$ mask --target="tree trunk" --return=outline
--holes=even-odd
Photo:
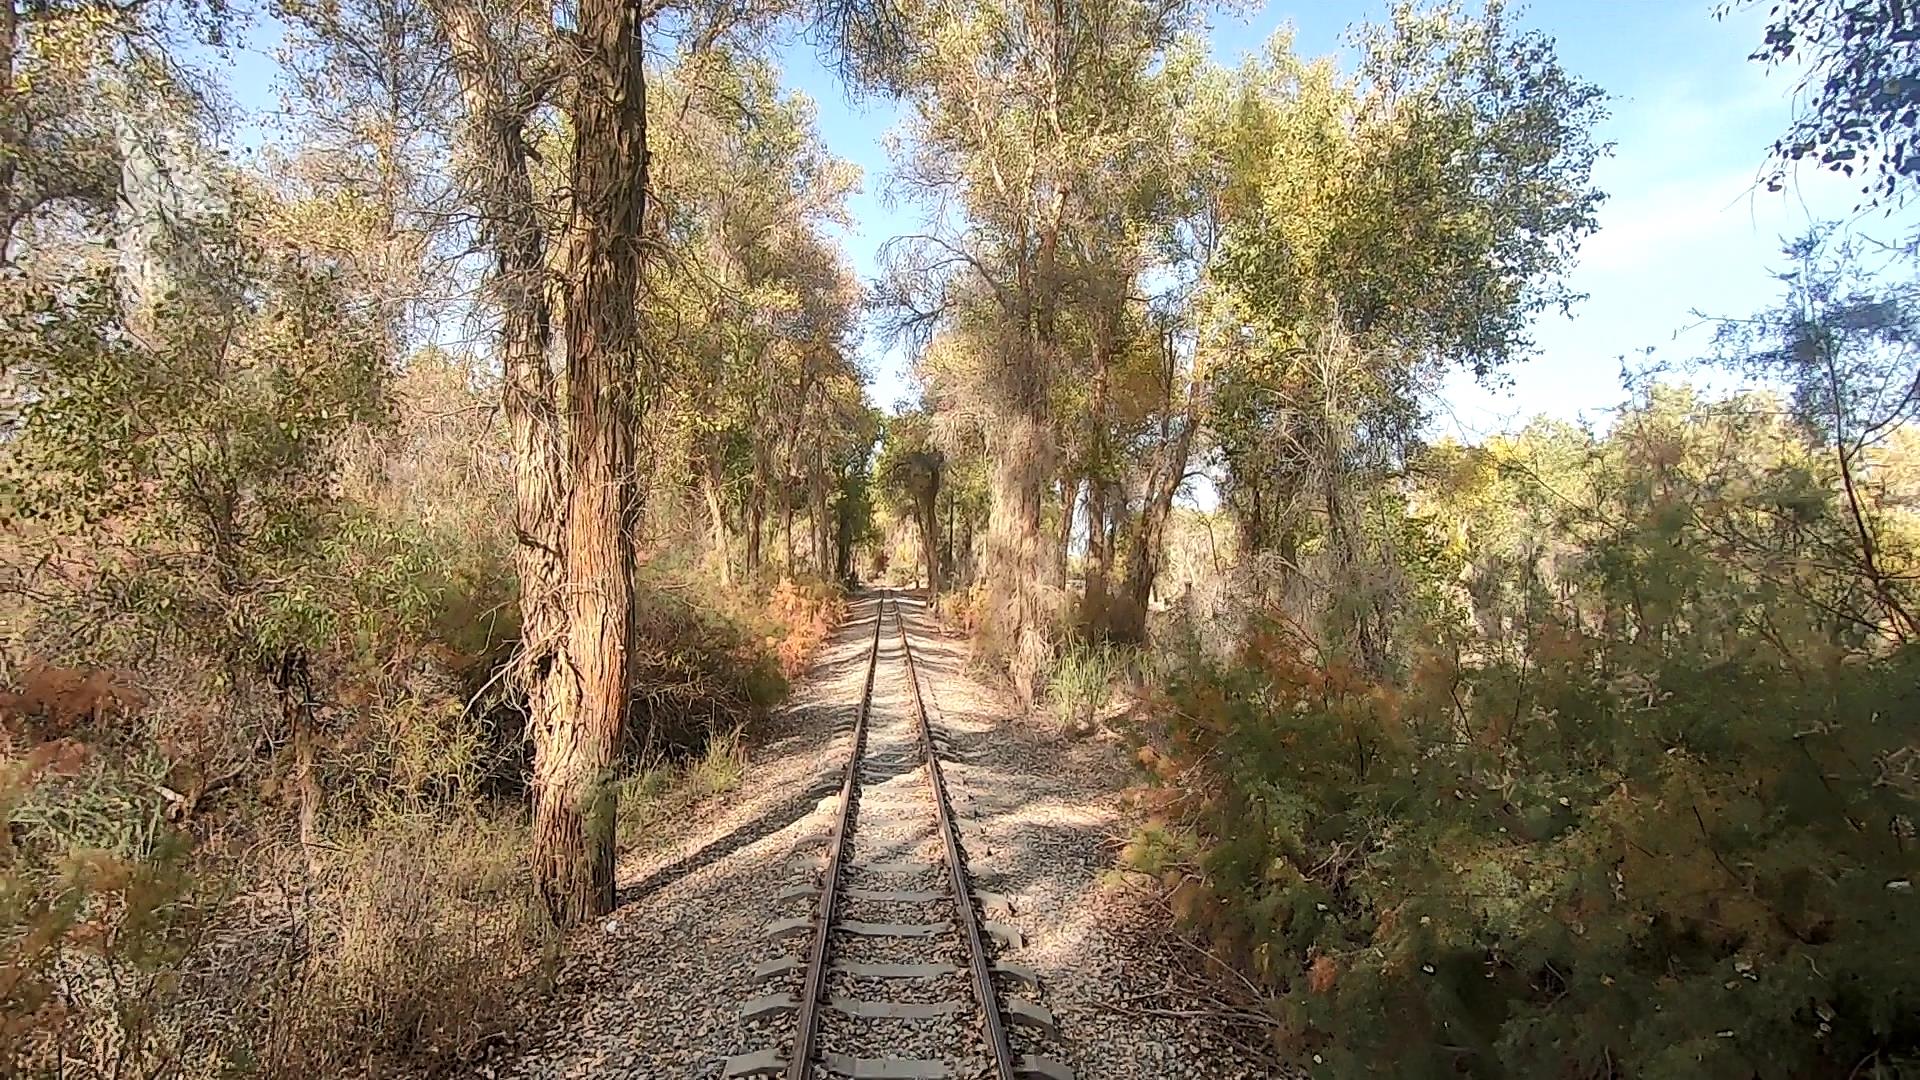
[[[793,516],[792,492],[783,485],[781,510],[785,552],[784,553],[783,572],[788,579],[794,577]]]
[[[1083,621],[1092,633],[1103,635],[1109,631],[1109,578],[1112,560],[1112,545],[1107,523],[1109,481],[1108,438],[1109,422],[1107,418],[1109,388],[1108,359],[1111,324],[1106,312],[1097,314],[1092,352],[1092,372],[1089,409],[1092,432],[1087,458],[1087,565],[1081,607]]]
[[[1112,637],[1123,642],[1144,642],[1146,618],[1163,551],[1165,528],[1175,498],[1185,477],[1192,438],[1199,421],[1203,385],[1189,375],[1184,407],[1177,419],[1173,414],[1174,353],[1170,336],[1163,344],[1163,405],[1159,448],[1148,477],[1146,499],[1132,525],[1126,557],[1127,572],[1121,596],[1113,606]]]
[[[316,738],[310,670],[306,653],[291,649],[282,653],[269,675],[291,732],[294,751],[294,783],[299,796],[298,817],[298,835],[309,874],[316,877],[323,871],[317,827],[325,796],[316,771]]]
[[[959,543],[959,559],[964,580],[971,586],[975,578],[974,555],[974,540],[971,515],[963,515],[960,523],[964,526]]]
[[[748,578],[752,579],[761,567],[764,530],[764,496],[757,483],[749,493],[747,511],[744,563]]]
[[[628,538],[636,508],[634,483],[637,322],[647,170],[645,81],[638,6],[614,0],[580,0],[572,43],[578,54],[564,296],[570,472],[565,538],[567,637],[551,710],[535,724],[533,860],[537,890],[554,922],[566,926],[603,913],[613,906],[614,797],[610,774],[629,698],[634,556]]]
[[[12,266],[11,246],[18,215],[15,192],[19,155],[23,149],[16,119],[21,104],[16,100],[20,86],[17,72],[19,25],[19,13],[13,0],[8,0],[0,14],[0,268]]]
[[[526,112],[539,103],[516,96],[502,81],[504,68],[489,26],[477,7],[454,0],[437,0],[434,10],[448,41],[466,112],[463,139],[479,165],[468,174],[477,179],[471,195],[479,211],[483,241],[495,257],[488,297],[501,315],[502,401],[513,465],[515,546],[513,559],[519,586],[520,635],[513,675],[533,727],[541,727],[552,714],[550,680],[555,679],[568,617],[561,603],[563,574],[561,511],[567,496],[553,374],[547,357],[553,333],[546,287],[547,240],[537,215],[523,130]]]
[[[721,493],[719,467],[709,460],[704,462],[700,470],[700,481],[709,515],[711,542],[718,564],[721,585],[730,585],[732,581],[730,530]]]
[[[1039,678],[1049,653],[1045,584],[1047,560],[1042,524],[1043,494],[1050,456],[1044,418],[1025,415],[1001,425],[993,447],[994,474],[987,540],[988,603],[983,631],[989,650],[1006,659],[1017,699],[1025,709],[1038,700]]]
[[[813,449],[812,472],[812,502],[810,514],[813,527],[813,564],[816,572],[823,576],[829,574],[828,563],[830,542],[827,530],[828,510],[828,487],[821,446],[817,440]]]
[[[1061,480],[1061,505],[1060,530],[1053,558],[1053,577],[1057,587],[1066,588],[1072,529],[1079,497],[1080,483],[1078,479],[1063,476]]]
[[[853,508],[843,489],[841,498],[834,508],[835,534],[834,571],[839,580],[850,583],[856,578],[853,566],[854,531]]]
[[[941,581],[937,546],[938,522],[935,499],[922,500],[918,508],[917,527],[921,540],[922,562],[925,567],[930,598],[939,596]]]
[[[1838,371],[1830,351],[1823,353],[1833,420],[1833,447],[1847,505],[1859,544],[1861,567],[1870,583],[1896,640],[1904,644],[1920,629],[1920,625],[1895,593],[1880,565],[1875,537],[1859,498],[1854,478],[1853,455],[1848,451],[1844,434],[1845,410]]]

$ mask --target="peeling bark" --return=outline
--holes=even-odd
[[[548,711],[535,725],[533,860],[537,890],[554,922],[569,926],[613,907],[614,794],[609,780],[629,698],[634,552],[628,537],[638,508],[634,483],[639,294],[647,162],[644,75],[638,7],[615,0],[583,0],[577,8],[575,94],[570,114],[575,132],[563,279],[569,473],[564,538],[567,633]]]

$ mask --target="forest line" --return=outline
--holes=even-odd
[[[1777,305],[1721,322],[1710,364],[1749,381],[1722,397],[1648,379],[1605,433],[1545,422],[1468,447],[1427,437],[1432,390],[1453,371],[1488,379],[1531,356],[1534,321],[1578,306],[1567,279],[1605,196],[1593,182],[1606,99],[1508,4],[1399,4],[1352,31],[1350,63],[1298,56],[1284,35],[1231,69],[1207,56],[1208,7],[1185,0],[829,0],[819,3],[581,0],[547,9],[479,0],[280,0],[282,127],[258,155],[229,153],[233,107],[201,59],[244,29],[248,13],[197,0],[8,3],[0,123],[0,455],[8,817],[0,1060],[28,1072],[75,1055],[135,1075],[455,1070],[512,1024],[567,932],[615,910],[618,861],[663,817],[737,782],[745,740],[840,618],[847,584],[917,574],[1021,712],[1128,743],[1142,767],[1138,829],[1124,858],[1257,989],[1275,1051],[1356,1076],[1380,1065],[1482,1074],[1895,1075],[1915,1062],[1911,911],[1918,482],[1914,243],[1863,215],[1905,207],[1920,167],[1914,30],[1897,0],[1791,0],[1773,9],[1753,60],[1808,74],[1762,181],[1785,188],[1804,167],[1860,182],[1862,214],[1791,240]],[[885,246],[878,280],[858,281],[834,237],[863,178],[825,148],[812,102],[782,88],[774,48],[807,32],[848,88],[903,107],[888,188],[926,223]],[[868,330],[912,355],[919,401],[892,417],[868,402],[858,355]],[[1219,491],[1211,511],[1181,504],[1199,474]]]

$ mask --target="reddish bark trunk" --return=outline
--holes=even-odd
[[[634,553],[628,538],[636,505],[633,483],[638,300],[646,187],[645,90],[638,6],[612,0],[581,0],[572,42],[578,53],[565,282],[569,486],[564,536],[567,627],[561,677],[555,677],[547,715],[535,719],[533,861],[537,890],[553,920],[565,926],[605,912],[613,905],[614,796],[609,781],[629,698]]]

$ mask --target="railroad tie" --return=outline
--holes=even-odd
[[[1049,1058],[1036,1055],[1023,1055],[1018,1062],[1017,1072],[1020,1077],[1041,1080],[1076,1080],[1074,1071],[1064,1064]]]
[[[981,929],[986,933],[996,938],[1005,948],[1017,950],[1024,946],[1024,936],[1018,927],[1001,921],[988,920],[981,923]]]
[[[765,937],[771,941],[782,941],[797,937],[808,936],[812,931],[814,924],[811,918],[800,917],[777,920],[767,926]]]
[[[869,901],[889,903],[928,903],[948,898],[949,893],[938,891],[883,889],[874,889],[850,887],[845,890],[845,894],[851,898]]]
[[[877,978],[930,979],[959,973],[960,969],[952,964],[932,962],[928,963],[898,963],[841,961],[831,965],[834,971],[858,978]]]
[[[740,1078],[777,1075],[785,1071],[787,1063],[785,1058],[777,1047],[732,1056],[726,1059],[723,1075],[727,1080],[740,1080]]]
[[[1057,1039],[1061,1037],[1055,1019],[1049,1010],[1037,1003],[1026,999],[1008,996],[1004,1000],[1004,1010],[1010,1022],[1021,1024]]]
[[[951,1075],[945,1062],[923,1059],[883,1058],[861,1058],[830,1052],[823,1057],[827,1070],[834,1075],[860,1080],[943,1080]]]
[[[789,869],[803,869],[817,871],[823,867],[827,858],[826,852],[820,851],[796,850],[788,854],[782,861],[783,865]]]
[[[849,920],[840,920],[833,929],[860,936],[877,937],[929,937],[948,932],[953,928],[949,922],[919,923],[884,923]]]
[[[961,1003],[953,1001],[927,1003],[868,1000],[831,996],[828,1001],[829,1007],[849,1017],[876,1019],[928,1019],[952,1016],[960,1010]]]
[[[753,968],[752,977],[755,981],[764,981],[779,975],[787,974],[800,969],[803,965],[797,957],[788,955],[766,961]]]
[[[792,994],[769,994],[749,1000],[741,1006],[740,1017],[744,1020],[757,1020],[775,1016],[789,1015],[797,1009],[798,1003]]]
[[[1031,990],[1036,991],[1040,990],[1040,978],[1037,972],[1025,966],[1005,961],[996,961],[992,968],[993,973],[1006,976],[1010,979],[1024,984]]]
[[[909,875],[929,873],[936,869],[935,864],[921,860],[870,861],[856,860],[851,864],[864,871],[882,874],[899,875]]]

